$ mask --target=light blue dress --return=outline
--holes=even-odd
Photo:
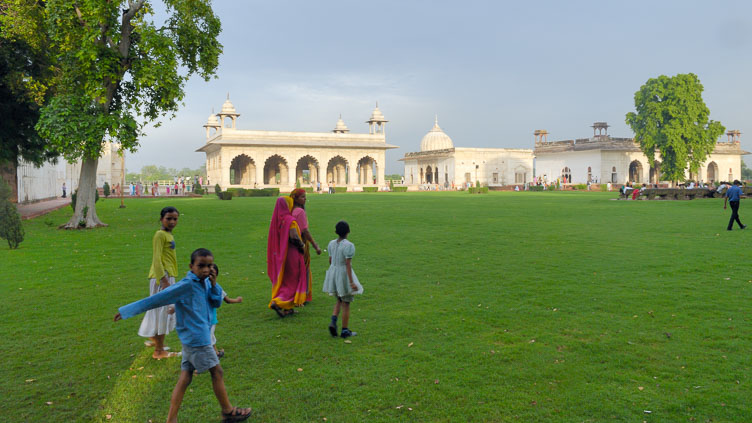
[[[354,292],[350,286],[346,266],[346,259],[354,257],[355,251],[355,245],[346,239],[339,241],[335,239],[328,244],[327,250],[331,259],[331,264],[326,273],[322,290],[330,295],[341,297],[352,295],[362,294],[363,288],[359,282],[354,270],[352,270],[353,282],[359,288]]]

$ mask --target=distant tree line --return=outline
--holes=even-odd
[[[206,178],[206,170],[204,165],[197,169],[183,168],[179,170],[172,168],[167,168],[163,166],[150,165],[142,166],[140,173],[130,172],[126,172],[126,183],[133,181],[151,182],[161,180],[172,180],[176,177],[192,177],[197,176]]]

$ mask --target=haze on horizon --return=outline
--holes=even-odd
[[[457,147],[533,148],[533,130],[548,129],[550,140],[590,137],[592,122],[607,121],[612,136],[631,137],[632,133],[624,121],[625,114],[634,109],[633,94],[652,76],[696,73],[705,87],[703,97],[714,118],[730,129],[742,130],[742,150],[752,150],[752,129],[747,117],[752,115],[752,68],[752,2],[649,1],[615,2],[579,1],[562,2],[432,1],[407,1],[355,2],[342,0],[314,2],[305,1],[245,2],[218,0],[213,5],[224,26],[220,39],[224,47],[217,78],[207,82],[195,77],[187,83],[184,105],[173,120],[165,120],[160,128],[149,127],[138,152],[127,156],[127,168],[132,172],[150,164],[178,168],[203,166],[205,155],[194,151],[205,143],[204,123],[213,109],[218,112],[228,93],[239,114],[238,129],[329,132],[341,116],[352,132],[367,132],[367,120],[377,101],[387,120],[387,142],[401,148],[387,151],[386,173],[402,173],[401,156],[419,149],[421,138],[433,127],[434,115]]]

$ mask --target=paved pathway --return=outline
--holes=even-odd
[[[37,202],[29,204],[17,205],[17,208],[21,216],[21,218],[25,220],[40,216],[69,205],[70,203],[70,197],[66,198],[59,198]]]

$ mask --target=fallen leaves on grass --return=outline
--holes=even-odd
[[[352,342],[351,340],[344,340],[344,343],[349,344],[353,343]]]
[[[406,346],[409,347],[413,346],[413,344],[415,343],[411,342]]]
[[[644,389],[644,387],[640,386],[638,388],[639,391],[643,391]]]
[[[297,370],[298,372],[302,372],[303,370],[303,368],[298,368]]]
[[[27,383],[31,383],[37,380],[35,379],[31,378],[33,379],[26,379],[25,382]]]

